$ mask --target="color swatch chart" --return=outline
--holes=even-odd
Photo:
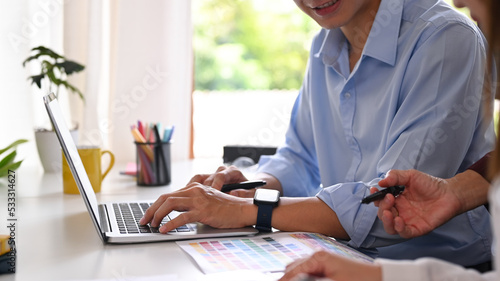
[[[193,258],[198,264],[204,273],[211,273],[236,270],[253,270],[267,272],[275,272],[284,271],[286,265],[296,259],[308,256],[315,251],[322,249],[332,251],[342,255],[371,262],[371,258],[348,247],[330,238],[319,234],[309,233],[277,233],[257,236],[249,238],[227,238],[184,241],[177,242],[177,244]]]
[[[290,235],[306,245],[308,247],[312,249],[319,249],[326,250],[345,257],[359,260],[370,263],[373,262],[373,258],[372,258],[345,245],[323,235],[310,233],[295,233]]]

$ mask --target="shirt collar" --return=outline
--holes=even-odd
[[[363,51],[363,55],[377,59],[393,66],[396,59],[399,33],[403,11],[404,1],[400,0],[382,0]],[[346,44],[346,39],[339,27],[331,30],[327,30],[322,46],[314,57],[322,57],[325,64],[331,65],[339,58]]]

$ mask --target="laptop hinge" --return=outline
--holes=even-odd
[[[103,204],[99,204],[98,207],[100,223],[101,229],[103,233],[110,232],[111,230],[110,223],[108,217],[108,213],[105,205]]]

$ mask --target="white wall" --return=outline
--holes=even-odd
[[[22,67],[22,61],[28,57],[31,47],[50,44],[57,51],[62,51],[62,41],[59,35],[62,31],[63,9],[60,1],[32,1],[26,0],[14,1],[2,0],[0,12],[0,38],[0,56],[1,60],[0,69],[0,121],[0,128],[2,132],[0,136],[0,147],[4,147],[16,139],[23,138],[30,139],[29,143],[22,145],[18,150],[18,159],[25,159],[23,165],[40,165],[34,139],[33,129],[48,122],[42,100],[42,93],[36,87],[31,87],[27,79],[30,71]]]
[[[115,152],[117,161],[135,161],[135,149],[129,127],[139,119],[176,125],[173,159],[187,159],[189,154],[192,78],[191,13],[191,1],[155,0],[138,1],[128,0],[93,1],[53,0],[0,0],[1,7],[0,12],[0,45],[0,82],[2,86],[0,93],[0,127],[3,132],[0,136],[0,148],[19,138],[26,138],[31,141],[19,148],[19,159],[25,159],[24,165],[40,166],[34,138],[33,128],[48,123],[42,100],[43,91],[29,85],[26,77],[31,73],[20,64],[28,55],[31,48],[40,45],[48,46],[74,60],[84,63],[86,67],[84,74],[71,80],[83,91],[87,98],[85,108],[73,107],[74,121],[78,121],[81,129],[80,140],[94,141],[97,135],[102,146]],[[61,102],[64,106],[71,102],[63,95]],[[65,109],[66,116],[70,114],[70,109]]]

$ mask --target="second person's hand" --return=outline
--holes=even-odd
[[[324,280],[323,278],[329,278],[329,280],[344,281],[354,280],[371,281],[378,281],[382,280],[382,274],[381,267],[376,264],[371,264],[344,257],[328,251],[318,251],[311,255],[310,257],[297,260],[288,265],[287,265],[285,273],[279,281],[312,280],[316,280],[315,277],[318,277]]]
[[[406,190],[396,198],[392,194],[388,194],[381,200],[374,203],[379,207],[378,212],[378,217],[383,223],[385,231],[390,234],[398,234],[404,238],[412,238],[426,234],[443,224],[456,215],[457,215],[460,208],[460,203],[456,195],[450,187],[450,183],[446,180],[428,175],[416,170],[391,170],[384,179],[379,182],[380,187],[385,187],[397,185],[404,185]],[[376,188],[372,188],[371,193],[375,192]]]

